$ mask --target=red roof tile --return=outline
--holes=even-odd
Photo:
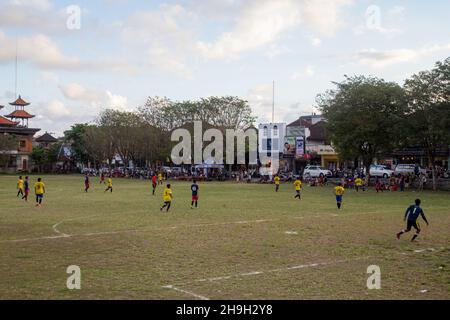
[[[9,120],[2,116],[0,116],[0,125],[13,126],[17,125],[17,122],[14,122]]]
[[[19,106],[26,106],[30,104],[31,103],[29,103],[22,99],[20,95],[19,96],[14,102],[10,103],[10,105]]]
[[[11,118],[33,118],[34,116],[23,110],[15,110],[15,111],[8,115],[6,115],[6,117]]]

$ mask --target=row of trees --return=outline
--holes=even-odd
[[[335,84],[337,88],[318,96],[317,101],[320,109],[327,120],[328,134],[341,158],[346,159],[362,159],[368,173],[370,165],[375,158],[381,158],[392,153],[395,149],[410,146],[417,146],[423,148],[426,152],[429,164],[434,164],[437,151],[441,149],[449,148],[450,144],[450,57],[442,62],[438,62],[432,70],[420,72],[407,79],[403,86],[377,78],[361,76],[346,77],[345,81]],[[436,177],[434,165],[432,166],[433,188],[436,189]]]
[[[240,128],[244,129],[252,125],[254,118],[251,109],[246,101],[236,97],[225,96],[227,97],[211,97],[194,101],[172,101],[166,98],[150,97],[144,106],[139,107],[137,112],[125,112],[114,110],[106,110],[102,112],[93,124],[77,124],[64,134],[67,141],[71,141],[76,161],[85,163],[90,162],[97,166],[106,160],[111,163],[115,155],[119,155],[127,168],[131,160],[137,166],[148,166],[155,163],[166,161],[170,156],[172,144],[170,140],[171,131],[176,128],[183,127],[193,129],[188,125],[195,121],[200,121],[204,124],[204,128],[212,126],[221,130]]]

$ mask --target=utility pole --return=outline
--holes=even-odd
[[[17,99],[18,98],[17,93],[17,78],[18,58],[18,39],[16,35],[16,48],[15,65],[15,99]]]
[[[274,119],[275,105],[275,81],[273,81],[273,96],[272,111],[272,123],[274,123]]]

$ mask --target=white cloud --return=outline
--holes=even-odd
[[[10,28],[8,27],[20,28],[44,31],[62,32],[67,31],[66,22],[68,15],[64,10],[58,10],[54,9],[50,1],[46,0],[11,0],[9,1],[2,1],[0,4],[0,27]]]
[[[40,76],[35,81],[36,86],[42,87],[49,84],[54,84],[59,82],[59,78],[57,74],[53,72],[43,71],[41,73],[40,71]]]
[[[127,97],[115,94],[108,90],[100,90],[90,89],[78,83],[69,83],[71,84],[62,85],[58,86],[65,97],[70,100],[83,103],[81,107],[83,112],[89,115],[96,116],[100,110],[108,109],[129,110]]]
[[[181,58],[166,48],[162,47],[154,47],[149,49],[148,54],[149,60],[148,64],[158,69],[170,72],[175,73],[187,79],[192,79],[193,77],[192,73],[190,70]]]
[[[320,38],[311,36],[310,38],[309,36],[309,38],[311,45],[317,47],[321,45],[322,44],[322,40]]]
[[[344,21],[341,18],[341,12],[343,7],[353,4],[353,0],[314,0],[312,1],[309,0],[297,1],[302,3],[303,17],[306,25],[318,33],[327,36],[333,36],[337,30],[344,25]]]
[[[84,64],[76,57],[66,56],[50,38],[42,34],[32,36],[17,38],[18,54],[19,59],[28,61],[42,68],[47,69],[78,70],[88,66]],[[5,63],[13,61],[15,59],[16,51],[16,43],[15,39],[9,38],[2,32],[0,30],[0,63]]]
[[[131,14],[120,26],[120,38],[127,46],[133,47],[128,51],[128,56],[133,58],[133,60],[138,61],[139,66],[152,70],[157,70],[174,73],[186,78],[190,79],[192,74],[187,65],[185,59],[193,47],[193,41],[192,20],[195,20],[195,15],[191,12],[180,5],[173,5],[163,4],[154,10],[141,11]]]
[[[303,77],[311,77],[315,75],[315,67],[311,65],[310,65],[306,67],[303,72],[295,72],[291,74],[291,80],[297,80]]]
[[[71,115],[71,114],[70,110],[60,101],[58,100],[54,100],[49,103],[48,104],[45,109],[45,116],[51,118],[49,119],[55,120],[63,118]]]
[[[298,25],[300,21],[300,9],[293,1],[287,0],[280,0],[278,1],[254,1],[243,7],[237,22],[233,30],[223,33],[218,40],[212,43],[198,42],[198,49],[206,58],[216,58],[235,57],[241,53],[250,50],[272,43],[280,37],[283,32]]]
[[[423,56],[432,54],[437,52],[444,51],[450,52],[450,43],[448,44],[440,44],[432,45],[420,48],[415,50],[411,49],[397,49],[381,51],[373,49],[364,49],[357,53],[354,57],[357,63],[369,66],[375,68],[383,68],[394,64],[410,62],[414,61]]]
[[[406,8],[402,6],[397,5],[388,10],[388,15],[392,18],[399,19],[403,19],[405,15],[406,11]]]
[[[197,43],[198,49],[205,58],[235,58],[243,53],[275,42],[281,38],[285,33],[297,27],[303,21],[307,27],[311,28],[316,32],[330,37],[342,24],[339,18],[340,10],[343,6],[351,4],[353,0],[338,0],[334,1],[320,0],[311,1],[307,0],[280,0],[276,1],[264,0],[251,0],[244,3],[237,14],[236,22],[231,30],[221,34],[215,42],[207,42],[201,41]],[[319,44],[317,39],[314,44]]]
[[[250,106],[260,122],[271,121],[272,115],[272,86],[268,85],[262,85],[252,89],[248,91],[246,98]]]

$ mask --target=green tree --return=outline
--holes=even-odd
[[[85,138],[85,129],[90,126],[87,124],[75,124],[71,126],[71,129],[64,132],[65,141],[71,144],[71,147],[73,151],[73,160],[79,162],[83,163],[87,163],[88,161],[92,161],[92,157],[90,156],[88,151],[86,150],[84,136]]]
[[[338,88],[318,96],[317,102],[327,121],[327,132],[331,141],[343,159],[359,159],[363,161],[367,174],[374,158],[380,157],[392,151],[401,142],[399,134],[403,126],[402,122],[405,118],[407,103],[406,96],[403,89],[397,84],[372,77],[356,76],[347,78],[342,83],[334,83]]]
[[[425,150],[432,172],[433,190],[436,190],[436,182],[435,161],[437,150],[450,147],[450,57],[442,62],[438,62],[433,70],[419,72],[406,80],[404,86],[408,99],[409,111],[407,125],[408,133],[405,139],[409,144],[421,146]]]
[[[5,170],[8,165],[10,160],[10,151],[15,150],[17,150],[18,144],[18,140],[16,136],[15,135],[5,134],[0,134],[0,166],[5,167]]]
[[[162,129],[168,131],[181,127],[186,124],[195,121],[202,121],[218,128],[231,128],[235,129],[240,128],[245,129],[252,125],[255,120],[250,107],[246,101],[237,97],[229,96],[223,97],[213,97],[203,98],[197,101],[186,101],[174,102],[166,98],[154,97],[149,97],[145,105],[139,108],[139,112],[143,119],[151,125]]]

